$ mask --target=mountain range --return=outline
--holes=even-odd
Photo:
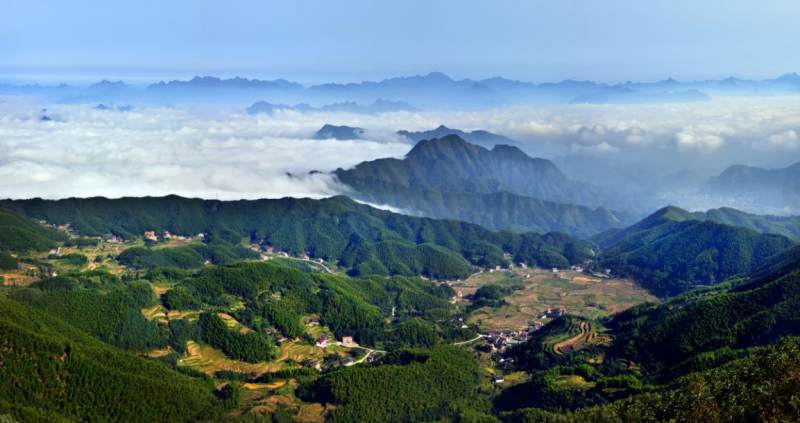
[[[702,285],[713,285],[737,275],[749,274],[771,257],[795,246],[797,242],[781,235],[762,233],[750,228],[718,223],[716,219],[731,221],[746,215],[727,210],[693,214],[676,207],[665,207],[637,223],[622,230],[613,230],[592,238],[603,249],[597,264],[619,274],[633,278],[644,287],[660,296],[673,296]]]
[[[414,111],[418,109],[402,101],[391,101],[378,98],[373,103],[365,105],[350,101],[328,104],[319,107],[315,107],[305,103],[301,103],[293,105],[281,104],[274,104],[264,101],[259,101],[254,103],[245,110],[249,115],[267,114],[271,114],[277,111],[318,112],[341,112],[367,114],[384,113],[402,111]]]
[[[483,130],[464,131],[457,129],[449,128],[444,125],[441,125],[435,129],[424,131],[413,131],[401,130],[396,133],[414,143],[425,140],[441,138],[450,135],[455,135],[469,143],[481,146],[490,149],[497,145],[513,145],[517,143],[508,137]]]
[[[409,103],[421,108],[453,108],[466,109],[525,104],[563,104],[576,102],[603,103],[634,103],[704,101],[708,96],[727,95],[767,95],[800,93],[800,76],[793,72],[773,79],[749,80],[730,78],[720,80],[680,81],[670,79],[654,82],[629,82],[612,84],[589,81],[566,80],[554,83],[531,83],[499,77],[478,80],[466,79],[456,80],[438,71],[423,75],[389,78],[379,81],[366,81],[354,83],[329,83],[307,86],[284,79],[264,80],[237,77],[226,79],[210,76],[197,76],[189,80],[163,81],[149,85],[144,89],[118,81],[103,81],[90,87],[0,84],[0,94],[29,94],[50,96],[64,102],[107,101],[134,101],[159,103],[211,101],[256,102],[268,98],[270,102],[289,103],[312,103],[351,102],[369,104],[379,100]],[[353,105],[344,107],[352,110]]]
[[[602,193],[588,184],[571,181],[551,161],[530,157],[514,146],[498,144],[489,149],[469,143],[457,135],[448,135],[441,138],[420,140],[403,159],[389,158],[360,163],[351,169],[337,169],[334,173],[340,181],[349,187],[348,195],[372,204],[393,206],[408,213],[438,218],[461,220],[479,224],[488,228],[544,232],[557,231],[579,236],[587,236],[613,228],[621,227],[633,220],[632,215],[599,207],[602,203]]]
[[[213,201],[170,196],[157,198],[152,197],[111,199],[101,198],[50,200],[1,200],[0,207],[33,218],[60,225],[69,224],[71,229],[84,236],[117,236],[127,239],[139,237],[146,231],[168,232],[185,235],[206,234],[206,240],[237,244],[243,239],[296,255],[306,255],[335,263],[349,270],[350,274],[382,274],[425,275],[436,278],[455,278],[468,276],[471,266],[491,266],[506,263],[510,260],[551,267],[563,267],[586,260],[594,254],[590,243],[561,234],[494,232],[473,224],[400,215],[366,206],[342,196],[321,200],[284,198],[279,200],[233,201]]]

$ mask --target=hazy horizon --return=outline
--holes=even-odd
[[[656,80],[672,77],[682,80],[716,79],[731,76],[761,79],[800,69],[800,58],[791,53],[800,11],[789,1],[750,2],[717,0],[701,2],[661,0],[645,4],[619,1],[559,3],[532,1],[508,1],[499,6],[474,1],[406,2],[393,4],[347,1],[334,3],[322,1],[298,3],[244,1],[222,6],[205,0],[191,3],[146,1],[128,5],[110,5],[101,1],[22,3],[9,4],[0,20],[0,69],[22,69],[26,73],[46,69],[104,69],[162,71],[169,75],[192,73],[261,76],[297,76],[305,81],[379,79],[393,75],[425,73],[433,69],[461,77],[480,78],[502,74],[510,78],[538,82],[565,79],[589,79],[601,81]]]

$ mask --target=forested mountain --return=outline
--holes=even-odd
[[[674,207],[666,207],[627,229],[606,233],[594,238],[603,249],[598,261],[600,266],[612,269],[616,273],[632,277],[643,286],[659,296],[670,296],[678,294],[699,285],[713,285],[733,276],[751,272],[769,257],[792,247],[796,243],[780,235],[762,234],[750,229],[731,226],[707,220],[695,220],[690,212]]]
[[[704,220],[727,225],[750,229],[765,234],[772,234],[781,235],[795,240],[800,239],[800,216],[781,216],[753,214],[727,207],[712,209],[705,212],[691,212],[674,206],[670,206],[655,215],[678,221],[689,220]],[[611,230],[593,237],[601,246],[608,246],[626,233],[620,230]],[[632,226],[631,230],[643,229],[642,225],[646,225],[651,221],[646,219],[641,222]],[[659,218],[655,218],[656,223]]]
[[[548,160],[531,158],[515,147],[499,144],[490,150],[469,143],[454,134],[443,138],[420,141],[404,159],[387,158],[362,163],[351,169],[338,169],[335,173],[339,179],[353,189],[353,196],[367,202],[389,205],[403,209],[410,213],[437,218],[455,219],[479,224],[491,229],[508,229],[518,231],[558,231],[578,236],[587,236],[613,228],[621,227],[632,221],[628,214],[578,205],[583,204],[596,205],[602,203],[600,192],[588,185],[571,181]]]
[[[794,213],[800,206],[800,162],[787,167],[776,169],[769,169],[740,165],[731,166],[726,169],[718,176],[709,180],[704,188],[706,192],[714,195],[734,197],[740,203],[757,205],[762,207],[766,206],[778,210],[788,210]]]
[[[449,128],[444,125],[441,125],[433,130],[421,131],[413,131],[401,130],[396,133],[415,143],[425,140],[441,138],[450,135],[455,135],[469,143],[482,146],[488,149],[492,148],[496,145],[513,145],[517,143],[508,137],[483,130],[465,131],[457,129]]]
[[[46,200],[4,200],[0,205],[31,217],[59,224],[69,223],[77,233],[91,236],[115,234],[124,238],[140,237],[147,230],[185,234],[207,233],[206,242],[223,241],[236,244],[243,240],[266,245],[297,255],[305,254],[337,263],[350,270],[352,274],[424,274],[437,278],[463,277],[470,273],[470,265],[491,266],[507,262],[505,252],[516,262],[561,267],[584,261],[593,255],[590,244],[556,233],[543,235],[531,233],[492,232],[474,224],[405,216],[359,204],[345,197],[337,197],[321,200],[299,199],[223,201],[192,199],[171,196],[159,198],[86,199]]]
[[[424,140],[417,143],[404,159],[381,159],[362,163],[349,170],[340,169],[335,172],[341,181],[353,187],[356,191],[372,193],[387,186],[449,192],[493,193],[503,191],[539,199],[574,204],[598,204],[600,194],[589,186],[569,180],[551,161],[530,157],[517,148],[506,145],[497,145],[490,150],[467,142],[454,134],[437,139]]]
[[[5,251],[15,251],[22,252],[30,250],[43,250],[54,246],[59,242],[65,241],[67,236],[53,229],[46,228],[28,218],[0,209],[0,252]]]
[[[0,296],[0,381],[0,416],[11,416],[19,421],[190,421],[219,419],[224,411],[223,402],[216,397],[213,381],[182,374],[163,364],[121,351],[89,336],[62,321],[42,312]]]
[[[660,305],[646,304],[632,308],[602,322],[613,336],[608,346],[596,345],[566,356],[553,353],[550,339],[572,324],[569,317],[555,320],[512,353],[519,367],[533,371],[531,380],[504,391],[495,403],[497,408],[508,411],[502,414],[511,421],[544,421],[567,422],[602,421],[744,421],[759,420],[794,421],[800,414],[800,409],[791,403],[800,388],[800,383],[794,375],[799,371],[800,335],[800,254],[797,246],[792,253],[775,256],[763,264],[763,269],[749,276],[729,281],[711,290],[688,293]],[[568,377],[578,378],[584,386],[580,389],[566,389],[558,383]]]
[[[444,192],[433,190],[419,190],[394,186],[388,187],[384,190],[377,190],[370,194],[361,192],[352,195],[359,199],[374,204],[388,204],[401,208],[405,213],[426,216],[439,219],[449,219],[475,223],[492,230],[509,230],[517,232],[525,232],[530,231],[542,233],[556,231],[583,238],[587,237],[615,228],[620,228],[632,221],[630,214],[599,207],[593,209],[588,207],[540,200],[507,192],[488,193]]]
[[[724,224],[752,229],[762,233],[775,234],[781,235],[795,239],[800,239],[800,216],[782,216],[760,215],[743,212],[732,208],[720,208],[708,210],[706,213],[692,213],[692,216],[698,216],[698,218]]]

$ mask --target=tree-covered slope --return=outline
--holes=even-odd
[[[588,185],[571,181],[548,160],[529,157],[515,147],[507,145],[496,145],[490,150],[467,142],[460,136],[443,133],[441,138],[420,140],[404,159],[382,159],[362,163],[349,170],[338,169],[335,173],[341,181],[353,188],[353,195],[361,200],[377,204],[386,204],[428,217],[460,220],[478,224],[490,229],[545,232],[556,231],[576,236],[588,236],[629,223],[630,216],[601,207],[591,208],[580,204],[598,205],[602,203],[599,192]]]
[[[693,213],[693,215],[698,215],[706,220],[724,224],[752,229],[762,233],[776,234],[785,236],[794,239],[800,239],[800,216],[782,216],[760,215],[753,214],[730,208],[709,209],[706,213]]]
[[[500,414],[504,422],[532,423],[537,422],[564,423],[615,422],[746,422],[760,421],[769,422],[785,422],[800,420],[800,404],[797,399],[800,388],[800,338],[787,338],[776,344],[765,348],[744,352],[745,356],[722,365],[686,375],[652,391],[601,405],[581,408],[574,411],[561,413],[534,408],[527,408]]]
[[[735,227],[710,221],[694,220],[689,212],[673,207],[666,207],[625,230],[604,234],[596,239],[604,249],[598,260],[600,266],[612,269],[616,273],[632,277],[644,287],[661,296],[673,296],[699,285],[712,285],[739,274],[748,274],[769,257],[796,245],[791,239],[778,235],[762,234],[750,229]]]
[[[207,241],[222,240],[234,243],[244,240],[270,246],[294,254],[306,254],[341,264],[356,274],[425,274],[436,278],[463,277],[470,272],[469,264],[493,266],[505,262],[504,253],[511,254],[513,260],[549,267],[561,267],[586,260],[593,254],[588,243],[555,233],[542,235],[531,233],[492,232],[474,224],[401,215],[359,204],[345,197],[336,197],[320,200],[286,198],[277,200],[231,201],[200,200],[170,196],[158,198],[153,197],[112,199],[100,198],[57,200],[4,200],[0,205],[32,217],[54,223],[70,223],[73,229],[84,235],[116,234],[128,238],[140,236],[145,230],[168,231],[177,234],[208,233]]]
[[[482,413],[487,409],[482,407],[481,401],[475,390],[479,374],[478,364],[468,351],[450,346],[441,346],[428,350],[412,350],[393,353],[383,360],[383,364],[378,366],[360,366],[339,370],[323,377],[304,394],[311,399],[333,403],[337,406],[329,419],[334,422],[394,422],[455,420],[460,421],[493,421],[491,417]]]
[[[588,237],[615,228],[621,228],[632,221],[629,214],[610,210],[603,207],[592,208],[584,206],[541,200],[504,191],[491,193],[453,192],[445,192],[437,190],[421,190],[373,181],[369,192],[358,192],[353,195],[360,200],[375,204],[386,204],[403,209],[409,213],[440,219],[449,219],[475,223],[492,230],[509,230],[519,232],[533,231],[542,233],[556,231],[579,237]]]
[[[211,420],[219,418],[222,410],[221,403],[214,395],[214,387],[211,382],[183,375],[162,364],[117,350],[90,337],[64,322],[16,302],[0,297],[0,395],[0,415],[9,414],[21,421],[58,421],[62,418],[68,421],[186,421]]]
[[[712,289],[684,294],[662,304],[647,304],[635,307],[601,322],[610,335],[607,342],[584,346],[577,352],[559,354],[553,351],[552,341],[570,336],[577,325],[574,318],[567,316],[555,320],[540,330],[525,343],[511,350],[516,366],[533,372],[529,380],[506,390],[494,402],[507,421],[795,421],[800,415],[797,399],[800,392],[800,308],[800,257],[796,252],[771,257],[754,275],[728,281]],[[570,378],[580,380],[581,386],[563,384]]]
[[[66,240],[65,235],[53,229],[47,228],[25,217],[7,210],[0,209],[0,251],[12,251],[23,252],[31,250],[43,250],[55,246],[59,242]]]
[[[538,199],[563,203],[596,206],[603,202],[600,193],[590,186],[570,180],[549,160],[530,157],[517,148],[507,145],[497,145],[490,150],[467,142],[454,134],[436,139],[422,140],[402,159],[380,159],[362,163],[349,170],[339,169],[335,172],[340,180],[358,192],[370,195],[376,195],[388,187],[425,191],[483,193],[495,193],[504,191]]]

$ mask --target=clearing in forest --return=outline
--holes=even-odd
[[[466,306],[470,305],[470,296],[482,286],[494,284],[513,289],[511,294],[504,298],[505,304],[498,307],[483,307],[471,312],[466,322],[480,326],[481,330],[523,330],[537,323],[547,323],[552,316],[553,311],[563,308],[568,314],[589,319],[595,319],[613,314],[644,302],[657,302],[657,298],[647,292],[631,280],[600,277],[578,272],[564,270],[555,272],[543,269],[515,267],[515,269],[476,273],[464,281],[452,283],[452,287],[456,292],[457,302]],[[551,315],[546,316],[549,308]]]

